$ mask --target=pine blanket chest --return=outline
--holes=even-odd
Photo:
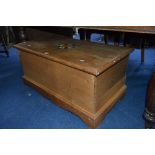
[[[49,39],[45,40],[34,40],[20,43],[14,46],[20,51],[20,57],[24,73],[23,79],[25,83],[30,85],[34,87],[49,98],[62,107],[74,113],[80,117],[86,124],[92,128],[96,128],[102,120],[106,114],[118,100],[122,97],[125,92],[126,88],[125,81],[126,77],[125,75],[127,67],[129,53],[133,50],[130,48],[107,46],[102,44],[92,43],[93,42],[75,40],[54,35]]]

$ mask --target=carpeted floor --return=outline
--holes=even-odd
[[[22,79],[23,72],[21,66],[19,59],[17,50],[11,47],[10,52],[10,56],[8,59],[4,54],[0,54],[0,128],[88,128],[79,117],[61,108],[49,100],[45,98],[32,88],[27,86],[23,84]],[[128,65],[127,76],[127,86],[128,88],[125,97],[115,105],[113,109],[108,113],[106,117],[102,123],[98,128],[116,129],[119,128],[125,129],[140,128],[144,128],[144,121],[142,115],[144,110],[146,89],[148,81],[150,77],[155,61],[155,49],[146,49],[145,61],[144,65],[140,63],[140,50],[136,49],[130,56]]]

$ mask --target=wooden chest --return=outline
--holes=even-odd
[[[107,112],[111,109],[114,104],[122,97],[125,92],[126,88],[125,81],[125,74],[127,66],[128,59],[129,53],[133,50],[129,48],[107,46],[95,43],[84,41],[79,41],[66,38],[55,35],[52,35],[50,39],[24,42],[14,46],[20,51],[20,57],[24,72],[23,78],[25,83],[30,85],[36,88],[42,93],[54,101],[59,105],[64,108],[76,114],[88,125],[93,128],[96,128],[102,120]]]

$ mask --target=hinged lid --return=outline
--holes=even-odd
[[[17,48],[22,51],[28,52],[51,60],[83,71],[93,75],[97,76],[113,65],[129,55],[129,53],[133,50],[130,48],[121,47],[107,46],[102,44],[89,42],[87,41],[81,41],[77,40],[69,39],[65,37],[57,37],[57,35],[53,36],[51,40],[44,41],[44,40],[33,41],[23,42],[16,45],[14,46]]]

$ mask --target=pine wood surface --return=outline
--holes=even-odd
[[[52,35],[50,39],[44,40],[36,40],[25,42],[15,45],[15,46],[20,52],[20,57],[22,65],[24,72],[23,78],[26,84],[28,84],[34,87],[42,93],[51,99],[56,103],[62,107],[78,115],[88,125],[92,128],[96,128],[100,123],[103,119],[107,113],[113,106],[124,94],[126,89],[125,78],[125,74],[129,55],[132,50],[131,48],[123,48],[119,47],[107,46],[102,45],[85,41],[78,41],[70,39],[56,35]],[[67,43],[70,47],[66,49],[60,49],[58,45]]]

